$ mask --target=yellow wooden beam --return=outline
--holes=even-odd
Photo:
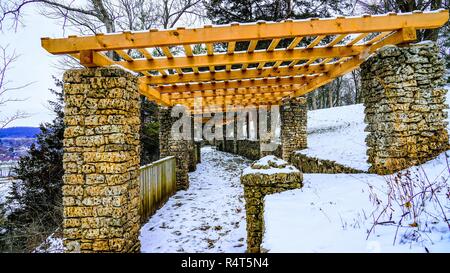
[[[195,83],[155,86],[154,88],[161,93],[188,92],[192,92],[208,90],[229,89],[243,88],[254,87],[275,86],[292,85],[302,85],[311,80],[315,76],[306,76],[304,77],[293,77],[273,78],[255,79],[251,79],[235,81],[225,81],[213,82]]]
[[[229,72],[225,71],[216,71],[215,73],[205,72],[201,72],[197,74],[193,73],[186,73],[181,75],[154,76],[145,78],[145,82],[151,85],[180,83],[191,82],[219,81],[243,79],[290,76],[295,76],[313,74],[322,73],[328,70],[329,66],[311,65],[307,67],[298,66],[292,67],[280,67],[276,69],[270,68],[271,67],[260,69],[248,69],[244,71],[238,70],[233,70]]]
[[[139,81],[139,91],[142,95],[146,96],[149,100],[152,100],[158,103],[162,104],[166,106],[170,106],[171,105],[170,101],[166,96],[162,96],[160,92],[149,86],[141,81]]]
[[[274,102],[279,101],[282,97],[286,97],[292,94],[294,91],[287,91],[283,92],[279,92],[273,93],[269,96],[252,97],[239,95],[224,96],[220,96],[210,97],[213,99],[209,100],[204,99],[202,103],[206,106],[213,104],[221,104],[226,103],[233,104],[253,102],[260,102],[258,103],[267,102]],[[171,100],[172,105],[180,104],[188,106],[189,105],[193,105],[195,98],[176,98]]]
[[[226,89],[222,89],[202,91],[175,93],[169,93],[167,97],[171,100],[176,99],[192,99],[200,96],[204,98],[226,96],[233,96],[240,95],[253,97],[254,96],[256,97],[269,94],[275,93],[286,92],[290,92],[290,90],[297,89],[300,87],[298,86],[293,86],[287,85],[285,86],[278,86],[247,88]]]
[[[102,51],[139,48],[160,47],[176,45],[208,43],[231,41],[244,41],[295,37],[300,36],[308,36],[331,35],[350,33],[384,32],[409,27],[417,29],[428,29],[441,27],[449,20],[448,10],[440,10],[431,12],[399,14],[395,16],[384,15],[365,17],[333,18],[317,20],[305,20],[260,24],[248,24],[236,26],[219,26],[203,28],[126,33],[105,35],[76,37],[57,39],[43,38],[40,44],[49,52],[55,54],[66,54],[75,53],[85,50]]]
[[[291,50],[278,49],[271,51],[257,51],[251,54],[244,52],[237,52],[233,54],[222,53],[211,55],[198,55],[189,57],[155,58],[152,60],[140,59],[136,59],[132,62],[122,61],[116,63],[130,69],[136,71],[156,70],[161,68],[168,69],[198,67],[219,66],[226,65],[270,62],[296,60],[304,60],[312,58],[330,58],[338,56],[355,56],[366,50],[367,46],[337,46],[329,48],[324,47],[308,49],[306,48],[298,48]]]

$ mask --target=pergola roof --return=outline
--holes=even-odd
[[[139,89],[142,94],[162,105],[182,104],[193,110],[195,97],[203,97],[203,106],[213,106],[226,112],[225,106],[268,105],[279,104],[282,97],[303,95],[358,67],[369,55],[384,45],[405,43],[416,40],[416,30],[438,28],[448,21],[449,15],[447,9],[430,12],[417,12],[400,14],[390,13],[385,15],[327,18],[323,19],[313,18],[305,20],[288,20],[281,22],[263,22],[214,26],[205,26],[201,28],[180,28],[168,30],[151,29],[145,32],[127,32],[112,34],[101,34],[80,37],[74,36],[58,39],[42,38],[42,46],[51,54],[69,54],[79,60],[81,64],[87,67],[118,65],[141,74]]]

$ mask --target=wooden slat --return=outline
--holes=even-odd
[[[207,50],[207,54],[210,56],[214,54],[213,44],[211,43],[207,43],[206,46]]]
[[[147,49],[143,48],[139,48],[138,50],[146,59],[151,60],[153,59],[153,57]]]
[[[183,45],[185,52],[186,56],[191,57],[193,56],[193,52],[191,46],[192,45]]]
[[[161,47],[161,49],[166,57],[169,59],[173,58],[173,56],[169,48],[170,47]]]
[[[300,60],[296,59],[298,60],[293,60],[288,66],[288,67],[292,67],[291,68],[295,66]]]
[[[319,64],[319,65],[323,65],[327,63],[333,59],[334,58],[326,58],[322,60]]]
[[[275,68],[278,68],[282,63],[284,61],[279,61],[275,62],[275,64],[271,67]]]
[[[369,35],[371,33],[362,33],[360,34],[346,44],[346,46],[350,46],[355,44]]]
[[[125,51],[121,50],[115,50],[115,51],[120,57],[129,62],[133,61],[133,57],[132,59]]]
[[[235,41],[232,41],[228,43],[227,49],[227,53],[229,54],[233,54],[235,49],[236,43]]]
[[[304,37],[295,37],[292,41],[288,46],[286,49],[289,50],[291,50],[295,48],[300,42],[303,38]]]
[[[388,32],[383,32],[374,37],[370,40],[363,44],[367,45],[370,45],[375,43],[379,41],[387,36],[393,32],[389,31],[386,31]]]
[[[316,37],[306,48],[312,48],[319,44],[326,36],[324,35],[320,35]]]
[[[257,45],[258,41],[259,40],[251,40],[249,43],[249,45],[247,51],[249,53],[255,52],[254,51]]]
[[[341,34],[339,35],[333,39],[330,43],[325,46],[327,47],[332,47],[334,46],[344,39],[347,35],[348,34]]]
[[[266,63],[264,62],[260,62],[262,63],[259,63],[256,69],[259,70],[263,69]]]
[[[269,50],[269,52],[274,50],[276,48],[279,43],[281,39],[279,38],[275,39],[273,39],[269,45],[267,49],[268,52]]]

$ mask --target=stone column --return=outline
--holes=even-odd
[[[64,75],[65,109],[64,158],[63,162],[65,173],[63,179],[63,203],[64,209],[63,232],[65,251],[70,252],[137,252],[141,248],[138,238],[140,226],[139,204],[140,206],[138,177],[140,162],[140,103],[136,77],[118,68],[93,68],[93,69],[68,70]]]
[[[189,151],[189,161],[188,159],[189,165],[189,171],[192,172],[196,170],[197,160],[198,162],[197,156],[197,152],[196,145],[194,139],[194,132],[195,128],[194,123],[194,118],[193,116],[189,119],[191,119],[191,140],[188,140],[188,147],[187,147]]]
[[[257,161],[243,171],[241,178],[241,182],[244,186],[244,197],[246,202],[245,206],[246,208],[247,252],[252,253],[258,253],[261,251],[260,246],[262,242],[264,230],[264,198],[266,195],[302,187],[303,176],[301,172],[297,170],[294,166],[290,165],[285,161],[277,158],[275,156],[269,155]]]
[[[160,145],[160,157],[163,158],[169,156],[176,156],[176,178],[177,190],[187,190],[189,186],[189,179],[188,174],[189,170],[190,150],[190,144],[188,140],[182,139],[176,139],[172,137],[171,131],[172,125],[180,118],[171,116],[172,107],[161,107],[159,116],[160,120],[160,131],[159,135]]]
[[[274,133],[276,132],[272,132],[271,124],[272,120],[271,113],[271,109],[268,105],[265,118],[266,122],[266,129],[265,127],[266,133],[264,134],[259,136],[260,138],[260,156],[261,158],[268,155],[275,155],[276,151],[267,151],[268,145],[272,143],[273,145],[275,140]],[[264,114],[259,113],[259,118],[257,119],[264,117]],[[259,123],[259,126],[261,126],[261,123]]]
[[[281,129],[282,154],[282,158],[287,161],[290,161],[291,156],[294,151],[304,149],[307,147],[307,101],[305,97],[298,97],[294,98],[284,98],[280,107]]]
[[[233,133],[233,153],[236,154],[238,153],[238,137],[237,116],[237,112],[233,120],[233,124],[234,128]]]
[[[413,44],[408,47],[387,46],[382,48],[361,66],[362,88],[365,110],[366,131],[370,134],[366,137],[368,161],[371,165],[370,172],[381,174],[389,174],[413,165],[417,165],[433,158],[440,153],[448,149],[448,136],[446,128],[447,113],[443,111],[448,107],[445,103],[446,91],[443,87],[444,81],[444,61],[438,57],[439,50],[435,43],[428,43]]]

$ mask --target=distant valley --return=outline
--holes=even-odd
[[[6,128],[0,129],[0,162],[4,163],[17,161],[20,157],[24,155],[28,152],[29,148],[35,141],[35,137],[41,130],[37,127],[10,127]]]

